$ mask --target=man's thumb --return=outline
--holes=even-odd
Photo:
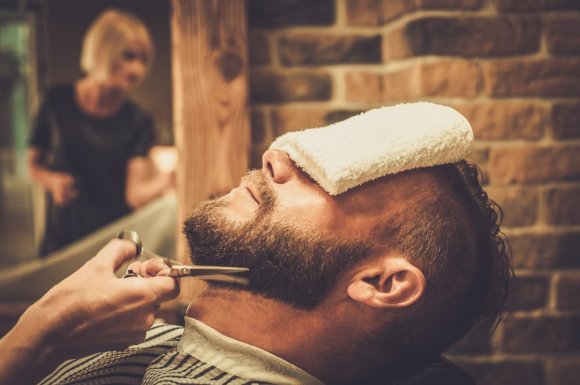
[[[163,276],[155,276],[157,277],[146,278],[145,280],[146,282],[154,292],[157,296],[157,303],[165,302],[176,298],[179,293],[179,283],[177,279],[171,277]]]
[[[108,242],[106,246],[98,252],[95,258],[100,262],[104,263],[110,267],[112,271],[116,271],[120,267],[126,262],[132,259],[136,256],[136,245],[131,241],[119,239],[113,239]]]

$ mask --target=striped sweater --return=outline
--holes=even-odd
[[[137,384],[167,384],[248,385],[252,384],[309,385],[324,385],[321,381],[301,369],[266,351],[230,338],[195,319],[185,317],[185,328],[172,325],[155,325],[149,331],[144,342],[121,351],[113,351],[94,354],[80,359],[66,361],[42,381],[39,385],[58,384],[89,384],[93,385],[110,384],[130,385]]]

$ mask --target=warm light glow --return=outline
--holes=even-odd
[[[172,146],[154,146],[150,152],[151,157],[154,163],[156,168],[161,172],[166,173],[170,173],[175,171],[177,162],[177,148]]]

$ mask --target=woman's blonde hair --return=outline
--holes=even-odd
[[[149,68],[153,55],[153,44],[148,30],[141,20],[127,12],[115,9],[108,9],[101,14],[91,25],[84,38],[81,57],[81,68],[89,75],[102,80],[106,79],[110,74],[114,61],[122,57],[123,51],[130,46],[137,45],[147,58],[146,63]]]

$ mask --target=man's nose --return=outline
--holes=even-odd
[[[285,183],[292,179],[296,174],[296,167],[293,161],[289,157],[287,153],[276,149],[269,149],[262,155],[262,173],[267,176],[270,176],[275,183]]]

